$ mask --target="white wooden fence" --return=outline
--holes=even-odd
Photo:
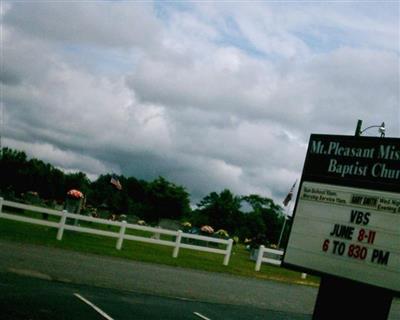
[[[273,264],[279,266],[281,265],[281,260],[283,256],[284,252],[283,250],[279,250],[267,248],[266,249],[264,245],[261,245],[259,249],[257,258],[256,262],[255,271],[260,271],[261,266],[262,262]],[[306,279],[307,275],[306,273],[301,273],[301,279]],[[270,255],[270,257],[264,257],[265,252],[266,253]],[[277,260],[277,256],[279,257]]]
[[[0,197],[0,218],[57,228],[57,240],[62,241],[64,230],[67,230],[98,235],[115,238],[117,239],[116,246],[116,250],[121,250],[124,240],[130,240],[162,245],[173,247],[172,257],[177,258],[179,253],[180,248],[220,254],[224,255],[223,264],[228,266],[231,254],[233,241],[232,239],[221,239],[210,237],[185,233],[181,231],[175,231],[127,223],[126,221],[119,222],[70,213],[65,210],[61,211],[39,207],[24,204],[5,200]],[[26,217],[21,215],[3,212],[4,207],[11,207],[40,213],[60,217],[59,222],[54,222],[36,218]],[[115,232],[67,224],[67,218],[106,225],[119,227],[119,232]],[[175,241],[156,239],[160,237],[155,238],[126,234],[129,229],[151,232],[158,235],[167,235],[175,237]],[[226,245],[226,249],[212,248],[205,246],[196,245],[181,242],[183,238],[198,240],[208,243],[213,243]]]
[[[261,266],[262,262],[268,263],[280,266],[281,264],[281,260],[284,253],[284,251],[280,250],[273,249],[267,248],[263,245],[262,244],[259,248],[258,254],[256,262],[255,271],[260,271]],[[269,257],[264,257],[265,252],[266,253],[270,255],[274,257],[275,258]],[[276,259],[276,257],[277,256],[280,258]]]

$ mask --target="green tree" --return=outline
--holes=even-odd
[[[268,243],[274,244],[278,244],[279,237],[284,220],[284,218],[281,206],[275,204],[273,200],[268,198],[262,197],[258,195],[253,194],[251,195],[242,197],[242,200],[248,202],[252,208],[251,217],[250,219],[246,219],[246,223],[249,231],[250,229],[254,236],[261,234],[264,236]],[[253,223],[258,220],[257,224]]]
[[[276,204],[272,201],[268,207],[265,207],[262,211],[262,217],[267,229],[266,237],[269,243],[274,244],[278,244],[279,237],[284,220],[283,212],[282,211],[282,207]]]
[[[24,184],[23,175],[24,177],[24,169],[27,163],[27,156],[24,152],[20,151],[13,150],[9,148],[3,148],[1,153],[0,162],[0,187],[1,193],[5,196],[26,191],[26,187]]]
[[[164,177],[159,177],[147,185],[146,196],[147,211],[146,215],[146,219],[151,222],[156,222],[161,218],[180,219],[190,212],[190,204],[189,195],[185,189],[181,186],[178,186],[168,181]]]
[[[105,206],[111,208],[118,203],[116,199],[119,191],[114,188],[110,182],[111,176],[109,173],[104,175],[100,175],[95,181],[91,183],[91,187],[88,196],[88,203],[96,207],[101,206]]]
[[[85,173],[81,172],[77,172],[75,173],[71,173],[66,175],[65,178],[65,184],[66,192],[71,189],[77,189],[82,192],[83,192],[86,196],[89,191],[91,183]]]
[[[225,229],[231,234],[236,234],[241,227],[243,219],[243,214],[240,210],[241,206],[241,198],[235,195],[230,190],[226,189],[219,194],[215,192],[212,192],[201,200],[198,205],[197,214],[199,215],[198,220],[206,222],[216,229]]]

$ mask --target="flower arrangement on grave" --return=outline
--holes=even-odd
[[[204,233],[208,234],[212,234],[214,233],[214,229],[210,226],[208,225],[204,225],[199,229]]]
[[[192,224],[188,221],[183,222],[181,224],[182,230],[183,232],[187,232],[192,228]]]
[[[227,231],[223,229],[219,229],[219,230],[215,232],[215,235],[219,237],[219,238],[223,238],[224,239],[229,238],[229,235]]]
[[[78,190],[74,189],[72,189],[67,192],[67,196],[71,198],[80,199],[84,197],[83,193]]]

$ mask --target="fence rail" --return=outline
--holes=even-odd
[[[158,228],[127,223],[126,221],[119,222],[70,213],[65,210],[61,211],[24,204],[6,200],[0,197],[0,218],[39,225],[57,228],[57,240],[61,241],[65,230],[85,233],[115,238],[117,238],[116,249],[121,250],[124,240],[137,241],[154,244],[169,246],[174,248],[172,255],[176,259],[178,256],[180,248],[220,254],[224,255],[223,265],[228,265],[230,259],[233,243],[233,239],[221,239],[204,236],[185,233],[179,230],[177,231],[167,230],[157,227]],[[13,214],[9,212],[4,212],[4,207],[10,207],[59,217],[59,221],[55,222]],[[118,232],[109,231],[75,225],[68,224],[68,219],[72,219],[76,221],[84,221],[111,226],[120,227]],[[159,235],[166,235],[175,237],[175,240],[163,240],[156,238],[127,234],[127,230],[137,230],[149,232]],[[224,249],[212,248],[194,244],[182,243],[183,238],[198,240],[210,243],[222,244],[227,247]]]
[[[255,271],[260,271],[261,266],[262,262],[268,263],[280,266],[281,264],[281,259],[285,251],[267,248],[263,245],[262,244],[259,248],[258,254],[256,262]],[[264,257],[265,252],[266,253],[270,255],[270,257]],[[277,255],[280,258],[276,259]]]

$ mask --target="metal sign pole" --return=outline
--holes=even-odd
[[[393,297],[393,294],[388,290],[353,281],[326,275],[321,278],[321,280],[312,320],[340,319],[363,319],[386,320],[388,317]]]

